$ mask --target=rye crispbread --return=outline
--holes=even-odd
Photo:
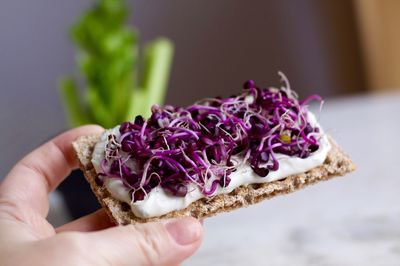
[[[105,209],[112,220],[117,224],[122,225],[132,223],[140,223],[185,216],[192,216],[198,218],[210,217],[219,213],[228,211],[247,206],[278,195],[286,194],[323,180],[327,180],[336,176],[341,176],[355,170],[355,166],[351,160],[338,146],[330,137],[332,148],[323,164],[304,173],[293,175],[281,180],[268,183],[244,185],[237,188],[227,194],[218,195],[209,199],[204,198],[194,202],[185,209],[171,212],[167,214],[157,217],[145,219],[137,217],[132,213],[129,205],[113,198],[105,188],[97,185],[94,179],[96,175],[91,160],[93,149],[100,137],[96,135],[79,137],[73,144],[75,150],[80,163],[80,167],[100,203]]]

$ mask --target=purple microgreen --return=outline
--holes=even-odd
[[[183,197],[189,192],[188,188],[196,187],[206,196],[214,196],[219,186],[223,188],[228,187],[233,177],[229,175],[240,165],[249,164],[256,175],[263,177],[279,169],[278,153],[293,157],[306,158],[319,149],[320,129],[312,126],[308,120],[307,104],[311,101],[323,101],[319,95],[311,95],[300,102],[296,93],[291,90],[289,82],[285,76],[279,72],[283,83],[280,88],[260,88],[251,80],[247,81],[241,94],[226,98],[210,98],[199,101],[185,108],[168,105],[163,107],[156,105],[152,106],[152,115],[148,119],[138,116],[131,122],[124,122],[119,129],[120,135],[109,134],[105,152],[105,158],[101,164],[101,172],[95,181],[101,183],[104,176],[121,179],[124,185],[130,190],[133,202],[142,200],[156,187],[160,187],[172,196]]]

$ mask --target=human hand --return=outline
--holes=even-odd
[[[175,219],[160,223],[152,223],[112,227],[111,222],[102,209],[94,213],[64,225],[56,229],[45,219],[49,209],[48,193],[55,189],[66,175],[78,165],[71,143],[80,135],[98,133],[103,129],[97,126],[85,126],[68,131],[60,135],[26,156],[17,164],[12,169],[0,186],[0,260],[2,266],[36,265],[176,265],[195,252],[201,243],[202,235],[202,227],[196,219],[192,218]]]

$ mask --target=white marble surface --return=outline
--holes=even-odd
[[[201,248],[193,257],[186,261],[185,265],[355,265],[400,265],[400,106],[400,94],[391,95],[369,96],[330,100],[324,106],[321,118],[322,125],[341,145],[353,158],[358,167],[355,173],[313,186],[286,196],[281,196],[248,208],[205,220],[205,237]]]

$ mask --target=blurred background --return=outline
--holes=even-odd
[[[159,36],[166,36],[174,42],[176,50],[166,102],[171,104],[186,105],[199,98],[218,95],[228,96],[239,91],[243,82],[248,79],[253,79],[263,86],[280,84],[276,71],[281,70],[287,75],[294,88],[303,96],[315,92],[325,97],[348,94],[364,93],[380,89],[400,87],[399,80],[389,79],[400,63],[400,53],[394,54],[390,53],[400,41],[390,31],[396,31],[396,26],[390,27],[389,23],[396,19],[393,6],[398,6],[397,1],[349,1],[345,0],[327,1],[308,0],[290,1],[253,1],[249,4],[239,0],[206,1],[202,0],[185,1],[181,0],[159,1],[128,1],[132,11],[130,21],[140,30],[140,41],[144,42]],[[1,145],[3,154],[0,176],[4,176],[15,161],[28,151],[53,135],[67,128],[62,104],[57,91],[57,80],[62,74],[74,72],[74,48],[67,34],[69,28],[79,14],[93,2],[89,0],[73,1],[61,1],[39,0],[34,1],[4,0],[0,9],[0,79],[1,83],[0,114],[2,132]],[[381,3],[378,10],[374,5]],[[386,31],[379,32],[380,27]],[[368,75],[369,71],[376,75]],[[394,43],[388,40],[395,39]]]
[[[188,1],[180,0],[160,1],[128,1],[132,11],[130,20],[140,32],[140,41],[144,42],[159,36],[166,36],[174,42],[176,50],[166,102],[171,104],[186,105],[200,98],[219,95],[228,96],[241,90],[241,86],[246,79],[253,79],[263,86],[280,84],[277,71],[281,70],[288,76],[294,88],[302,95],[318,92],[324,97],[329,96],[367,92],[366,68],[361,48],[362,44],[353,1],[314,1],[310,0],[290,1],[253,1],[249,4],[239,0],[206,1],[200,0]],[[74,48],[67,33],[70,26],[92,1],[88,0],[74,1],[61,1],[39,0],[34,1],[4,0],[0,9],[0,79],[1,83],[0,114],[2,133],[1,144],[3,157],[0,176],[4,176],[18,158],[51,136],[67,128],[63,107],[57,89],[57,80],[60,76],[74,71]]]
[[[140,32],[140,42],[145,42],[158,36],[166,36],[175,43],[175,54],[165,103],[177,105],[186,105],[200,98],[219,95],[226,96],[239,92],[245,79],[253,79],[262,86],[279,85],[278,70],[283,71],[288,77],[292,86],[302,96],[315,92],[337,104],[335,108],[327,107],[328,126],[342,124],[350,128],[359,121],[334,120],[351,114],[354,106],[361,106],[358,112],[367,121],[372,117],[371,123],[377,123],[384,116],[382,107],[387,105],[389,114],[396,113],[399,97],[396,91],[400,86],[400,35],[398,31],[400,24],[400,0],[333,0],[329,1],[307,0],[256,0],[252,1],[226,0],[213,1],[209,0],[164,0],[143,1],[128,1],[132,13],[129,20]],[[63,74],[76,72],[74,59],[75,53],[67,31],[80,13],[94,1],[89,0],[71,1],[38,0],[34,1],[2,0],[0,11],[0,71],[1,93],[0,99],[1,151],[0,180],[19,158],[49,138],[68,128],[61,100],[57,90],[57,81]],[[370,97],[378,97],[382,112],[378,116],[365,106],[378,103]],[[342,140],[352,153],[360,152],[352,144],[349,132]],[[362,163],[366,157],[355,155]],[[393,122],[395,118],[381,126],[386,127]],[[400,233],[396,231],[398,240]],[[357,148],[364,149],[360,144]]]

